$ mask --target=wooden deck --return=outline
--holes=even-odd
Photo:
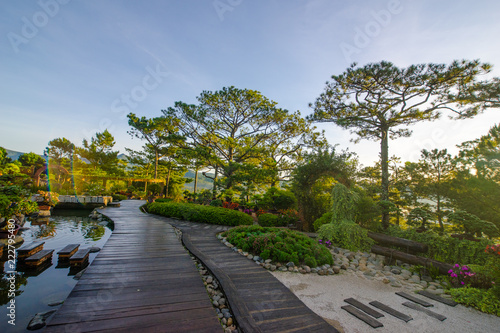
[[[214,235],[223,228],[216,226],[179,221],[168,218],[168,222],[182,230],[184,245],[207,266],[220,282],[233,312],[240,327],[246,332],[334,332],[338,331],[310,309],[301,301],[285,286],[270,273],[252,261],[245,258],[222,244]]]
[[[219,332],[223,331],[208,297],[202,280],[189,255],[177,239],[173,229],[170,225],[152,215],[142,214],[138,209],[145,201],[124,201],[120,208],[106,208],[103,212],[115,221],[115,229],[108,241],[98,255],[87,269],[62,306],[49,321],[44,332],[152,332]]]

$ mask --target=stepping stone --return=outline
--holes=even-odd
[[[369,304],[393,316],[406,322],[407,322],[414,319],[412,317],[402,313],[382,303],[377,301],[373,301],[369,303]]]
[[[410,302],[403,302],[405,303],[401,303],[405,306],[421,312],[423,312],[430,316],[435,318],[441,321],[443,321],[447,318],[446,317],[442,315],[427,309],[417,304]]]
[[[447,299],[435,294],[433,294],[426,290],[422,290],[417,292],[419,294],[434,300],[453,307],[457,305],[458,303],[450,299]]]
[[[350,304],[361,310],[371,316],[375,318],[385,317],[384,316],[384,315],[377,311],[360,302],[355,299],[351,298],[349,298],[344,300],[345,302]]]
[[[41,265],[52,257],[52,254],[54,250],[42,250],[40,251],[39,251],[33,255],[25,259],[24,262],[27,266],[39,266]]]
[[[421,305],[425,307],[433,307],[433,304],[429,303],[424,300],[418,298],[405,292],[396,292],[396,294],[409,300],[416,303]]]
[[[33,242],[33,243],[26,245],[23,246],[18,249],[17,250],[17,255],[18,259],[24,259],[31,256],[40,251],[41,251],[45,242]]]
[[[57,253],[59,256],[59,260],[69,260],[72,255],[76,253],[80,245],[78,244],[69,244]]]
[[[362,312],[356,308],[351,305],[345,305],[340,307],[345,310],[354,316],[363,321],[369,325],[374,328],[383,327],[383,324],[375,319]]]
[[[70,263],[71,267],[77,267],[83,265],[88,261],[90,249],[88,248],[84,249],[81,249],[77,251],[74,255],[70,257]]]

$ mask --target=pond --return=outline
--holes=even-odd
[[[55,210],[50,218],[28,220],[23,226],[29,228],[19,233],[24,239],[24,244],[29,244],[36,240],[45,242],[43,249],[54,249],[52,261],[39,270],[24,270],[18,266],[15,284],[16,288],[15,305],[15,327],[8,323],[9,318],[7,306],[11,304],[8,296],[9,282],[6,278],[11,275],[4,273],[12,270],[7,267],[7,249],[5,249],[0,264],[0,332],[31,332],[25,328],[36,313],[56,309],[60,306],[49,306],[49,304],[65,300],[77,282],[73,277],[78,270],[74,271],[67,267],[59,267],[57,252],[69,244],[80,244],[80,249],[94,246],[102,248],[112,233],[112,222],[98,221],[88,217],[91,211],[85,210]],[[98,253],[90,253],[89,262],[92,262]]]

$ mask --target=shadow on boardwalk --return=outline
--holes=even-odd
[[[227,227],[186,222],[142,213],[138,210],[143,201],[124,201],[121,208],[107,208],[102,211],[115,222],[115,230],[103,249],[88,268],[63,305],[49,322],[45,332],[131,332],[135,331],[182,332],[223,332],[211,304],[201,278],[189,255],[178,241],[171,225],[183,230],[183,244],[211,271],[221,284],[239,326],[245,332],[339,332],[311,310],[271,274],[253,262],[241,256],[225,246],[215,237],[216,233],[227,229]]]

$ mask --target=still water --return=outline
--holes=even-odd
[[[90,211],[78,210],[55,210],[50,218],[28,220],[24,226],[30,229],[18,232],[24,239],[24,244],[29,244],[35,241],[45,241],[43,249],[53,249],[52,262],[37,271],[22,271],[18,269],[15,284],[16,288],[15,305],[15,327],[7,322],[11,319],[7,316],[10,310],[6,307],[11,304],[8,295],[9,283],[7,279],[8,274],[4,273],[12,270],[7,265],[7,249],[4,249],[4,254],[0,262],[0,332],[33,332],[26,329],[29,322],[36,313],[57,309],[61,306],[49,306],[48,304],[65,300],[77,282],[73,277],[76,272],[72,271],[69,267],[58,267],[58,257],[57,252],[69,244],[80,244],[80,249],[96,246],[102,248],[112,233],[112,224],[105,221],[100,222],[89,218]],[[90,253],[89,263],[95,258],[98,253]]]

